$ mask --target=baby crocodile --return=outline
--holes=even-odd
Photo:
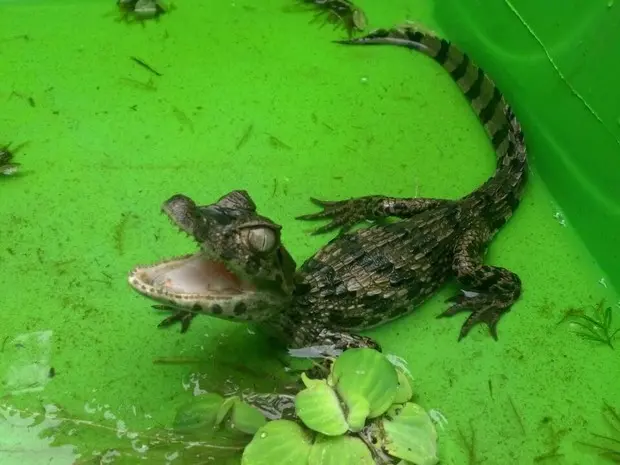
[[[331,218],[331,222],[314,232],[318,233],[341,228],[340,234],[298,268],[281,241],[281,227],[257,212],[255,204],[246,191],[233,191],[211,205],[200,206],[184,195],[175,195],[163,204],[163,209],[176,225],[194,238],[201,248],[197,253],[133,269],[128,282],[139,292],[161,303],[157,307],[176,311],[159,326],[181,321],[185,332],[194,315],[207,314],[231,320],[253,322],[275,335],[289,347],[326,346],[342,350],[353,347],[380,347],[372,339],[356,334],[407,314],[430,297],[451,277],[456,277],[463,290],[450,300],[453,304],[439,316],[450,316],[463,311],[472,311],[460,330],[459,341],[478,323],[487,323],[492,338],[497,339],[497,323],[520,296],[521,282],[516,274],[504,268],[486,265],[483,261],[486,246],[517,208],[527,177],[526,148],[519,123],[498,89],[488,76],[454,45],[413,25],[398,28],[376,30],[363,37],[341,41],[346,44],[394,44],[417,50],[431,57],[446,69],[464,93],[487,132],[497,153],[497,167],[493,176],[472,193],[458,200],[427,198],[396,198],[377,195],[338,201],[312,200],[324,210],[298,218],[308,220]],[[393,216],[402,218],[395,222],[379,222],[352,232],[348,230],[358,222]]]

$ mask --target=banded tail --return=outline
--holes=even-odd
[[[484,191],[501,189],[505,191],[505,204],[501,206],[496,204],[495,209],[506,221],[517,206],[527,178],[527,154],[521,127],[512,110],[491,78],[464,53],[456,46],[419,26],[409,25],[392,29],[378,29],[362,37],[336,41],[343,44],[364,45],[386,44],[402,46],[419,51],[432,58],[446,69],[465,95],[485,129],[497,154],[497,167],[493,177],[466,198],[476,196]]]

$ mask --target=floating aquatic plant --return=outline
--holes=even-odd
[[[112,463],[117,459],[124,463],[146,460],[155,464],[173,459],[178,464],[215,463],[223,465],[251,465],[267,465],[274,462],[286,465],[437,465],[437,436],[433,422],[426,410],[411,401],[413,394],[410,380],[402,369],[395,366],[381,353],[368,349],[352,349],[337,357],[324,379],[312,379],[303,373],[301,389],[296,396],[267,394],[263,396],[237,396],[227,397],[211,392],[194,399],[179,408],[171,428],[162,427],[141,432],[128,430],[126,425],[107,411],[102,420],[74,418],[49,405],[44,413],[34,413],[28,423],[14,417],[26,413],[0,405],[0,430],[4,417],[17,427],[21,426],[40,437],[54,438],[51,446],[59,447],[75,445],[77,437],[81,446],[74,452],[85,458],[76,458],[75,464]],[[260,407],[270,396],[285,401],[269,405],[276,411],[280,408],[293,409],[292,418],[269,420]],[[31,450],[14,450],[9,446],[3,452],[26,458],[35,457],[39,451],[34,445]],[[99,453],[89,450],[95,444]],[[41,431],[34,431],[34,427],[40,424]]]
[[[402,464],[433,465],[438,463],[436,442],[437,437],[433,422],[426,411],[418,405],[410,401],[413,394],[410,383],[402,370],[396,367],[382,354],[371,349],[353,349],[346,351],[335,360],[326,379],[312,379],[302,374],[303,383],[306,387],[295,398],[296,414],[301,423],[296,421],[278,420],[269,422],[259,429],[243,454],[242,465],[265,465],[276,460],[281,464],[310,465],[347,465]]]
[[[578,328],[573,332],[583,339],[597,342],[607,345],[613,349],[613,342],[620,331],[620,328],[614,330],[612,326],[612,306],[606,306],[603,299],[595,308],[592,316],[587,315],[583,309],[569,309],[562,320],[558,324],[567,321]]]
[[[594,433],[590,433],[601,442],[598,444],[587,443],[581,442],[581,444],[599,450],[598,455],[609,460],[614,463],[620,463],[620,412],[606,402],[603,402],[603,415],[608,424],[613,431],[611,435],[605,435]]]
[[[226,429],[231,433],[240,433],[252,435],[261,427],[266,424],[266,420],[259,410],[249,405],[236,396],[226,398],[214,393],[209,393],[200,397],[199,401],[194,401],[187,404],[178,410],[174,423],[174,430],[177,432],[198,434],[203,437],[220,429]]]

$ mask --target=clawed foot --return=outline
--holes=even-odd
[[[377,202],[373,197],[362,197],[338,201],[324,201],[313,198],[309,199],[324,210],[316,213],[298,216],[296,219],[303,220],[316,220],[330,218],[332,221],[328,224],[319,228],[312,232],[313,235],[324,233],[340,228],[340,234],[343,234],[356,224],[372,216],[372,212],[369,212],[369,206]]]
[[[281,419],[296,420],[297,418],[295,410],[295,399],[294,395],[288,394],[264,393],[245,392],[241,394],[241,399],[245,402],[260,410],[262,414],[270,420],[277,420]]]
[[[341,334],[332,333],[337,335],[333,348],[338,351],[338,355],[347,350],[363,348],[370,349],[382,352],[382,349],[378,342],[369,337],[354,334],[340,333]],[[331,368],[337,357],[337,356],[329,354],[324,356],[318,360],[313,360],[313,367],[307,370],[306,373],[309,377],[317,379],[324,378],[331,372]],[[323,333],[324,337],[329,337],[327,333]]]
[[[445,301],[456,303],[439,315],[437,318],[448,317],[464,311],[471,311],[471,314],[462,326],[458,340],[462,340],[477,323],[487,323],[492,338],[498,341],[497,330],[497,324],[503,314],[508,312],[512,304],[512,299],[502,300],[500,296],[494,296],[476,292],[462,291],[462,293],[456,295]]]
[[[181,322],[181,333],[185,333],[188,329],[192,320],[197,314],[186,310],[179,310],[173,307],[168,306],[164,305],[153,305],[152,307],[159,310],[172,311],[176,313],[166,318],[159,323],[158,327],[168,327],[177,322]]]
[[[312,367],[304,371],[310,379],[324,379],[328,376],[331,371],[335,358],[328,357],[314,362]]]

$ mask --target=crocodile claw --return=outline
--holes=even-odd
[[[507,305],[493,296],[464,291],[462,294],[458,294],[446,300],[446,302],[456,302],[436,318],[449,317],[464,311],[471,311],[471,314],[462,326],[458,340],[462,340],[476,324],[482,323],[486,323],[489,329],[489,333],[494,340],[498,341],[497,328],[497,324],[504,313],[510,311],[510,304]]]
[[[331,218],[331,222],[314,230],[311,234],[315,235],[331,231],[336,229],[340,229],[339,235],[345,233],[358,223],[366,219],[367,202],[365,198],[356,198],[339,201],[327,201],[314,198],[309,198],[313,203],[323,209],[322,211],[315,213],[298,216],[296,219],[301,220],[315,220]]]
[[[187,311],[178,310],[172,307],[164,305],[153,305],[152,307],[159,310],[174,311],[175,313],[161,321],[158,325],[159,328],[168,327],[177,322],[181,322],[181,333],[184,333],[188,330],[192,320],[197,314],[193,312]]]

